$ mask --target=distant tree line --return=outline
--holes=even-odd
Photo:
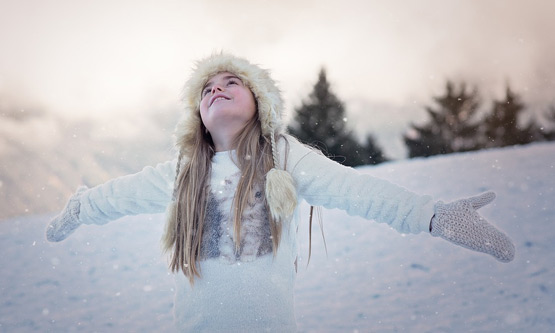
[[[410,157],[422,157],[460,152],[530,143],[536,141],[555,141],[555,106],[551,106],[544,114],[548,126],[542,126],[532,117],[525,118],[526,107],[519,96],[507,85],[504,99],[493,102],[490,110],[485,113],[480,111],[480,103],[478,91],[467,89],[466,84],[462,83],[457,86],[448,80],[443,95],[432,98],[436,105],[424,107],[430,117],[428,122],[420,125],[411,124],[409,130],[402,136]],[[364,142],[358,142],[352,130],[348,127],[345,105],[331,89],[325,70],[321,69],[318,75],[318,79],[308,97],[295,111],[294,121],[288,128],[289,132],[303,142],[319,148],[329,157],[345,165],[353,166],[382,163],[388,160],[372,134],[367,134]]]
[[[430,118],[428,122],[422,125],[412,124],[403,139],[408,149],[408,157],[428,156],[477,150],[488,148],[526,144],[537,141],[548,141],[555,140],[555,107],[551,107],[545,114],[546,121],[551,123],[547,128],[541,125],[532,117],[524,118],[527,109],[520,96],[507,85],[504,98],[493,102],[491,109],[480,116],[479,111],[480,104],[478,94],[476,90],[469,91],[464,83],[460,84],[458,90],[452,82],[447,82],[444,94],[434,98],[435,106],[427,106],[426,110]]]

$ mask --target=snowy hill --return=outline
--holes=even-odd
[[[555,143],[544,143],[526,146],[388,163],[373,167],[363,167],[360,171],[389,179],[408,188],[447,201],[489,190],[495,191],[498,197],[494,203],[481,209],[483,215],[507,233],[515,242],[517,253],[514,262],[503,264],[486,255],[474,253],[425,234],[401,235],[384,225],[349,216],[338,210],[323,210],[323,217],[328,253],[327,259],[317,226],[313,232],[313,254],[310,265],[306,269],[308,207],[302,206],[302,227],[299,233],[302,260],[299,269],[296,289],[296,313],[300,332],[469,332],[550,332],[555,330]],[[44,240],[44,230],[51,215],[15,218],[0,223],[0,271],[2,295],[0,306],[0,332],[115,331],[172,331],[173,278],[168,272],[158,246],[164,217],[158,215],[128,217],[101,227],[84,226],[65,242],[51,245]]]

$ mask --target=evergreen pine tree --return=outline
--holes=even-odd
[[[507,86],[504,100],[494,101],[492,112],[486,117],[484,122],[485,130],[485,135],[487,140],[486,147],[501,147],[529,143],[539,139],[540,129],[532,119],[525,127],[519,126],[519,119],[525,109],[525,105],[521,101],[520,97]]]
[[[362,164],[377,164],[382,163],[388,161],[387,157],[385,155],[380,147],[376,143],[374,136],[369,133],[366,138],[366,144],[363,148],[364,156],[359,155],[360,160]]]
[[[465,84],[461,84],[460,89],[456,91],[453,84],[448,81],[446,85],[446,93],[442,96],[433,98],[437,104],[437,108],[429,107],[425,107],[431,119],[428,123],[420,126],[412,124],[408,133],[404,135],[404,140],[408,149],[409,157],[427,156],[480,149],[478,134],[479,124],[473,118],[478,110],[479,104],[476,91],[467,92]]]
[[[354,134],[348,128],[344,103],[331,91],[325,70],[321,69],[319,73],[318,80],[309,96],[308,101],[304,101],[300,107],[296,108],[295,123],[287,129],[301,141],[310,145],[319,147],[332,159],[342,164],[352,166],[381,163],[386,159],[381,149],[376,145],[372,136],[368,136],[366,145],[362,145],[354,138]]]

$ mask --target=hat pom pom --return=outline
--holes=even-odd
[[[289,172],[273,168],[266,174],[266,184],[265,189],[266,197],[271,214],[274,220],[279,221],[292,215],[296,207],[297,203],[295,184],[293,179]]]

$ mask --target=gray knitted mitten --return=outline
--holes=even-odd
[[[78,188],[75,194],[72,195],[65,207],[59,215],[52,219],[46,230],[46,237],[49,242],[58,242],[63,240],[76,230],[81,224],[79,220],[80,204],[79,200],[83,192],[89,189],[85,186],[83,186]]]
[[[514,259],[515,252],[515,248],[511,240],[503,233],[490,224],[475,211],[491,202],[495,199],[495,192],[487,192],[480,195],[446,204],[441,201],[437,202],[435,206],[435,214],[431,222],[431,235],[441,237],[453,243],[472,250],[490,254],[498,260],[504,262],[509,262]]]

